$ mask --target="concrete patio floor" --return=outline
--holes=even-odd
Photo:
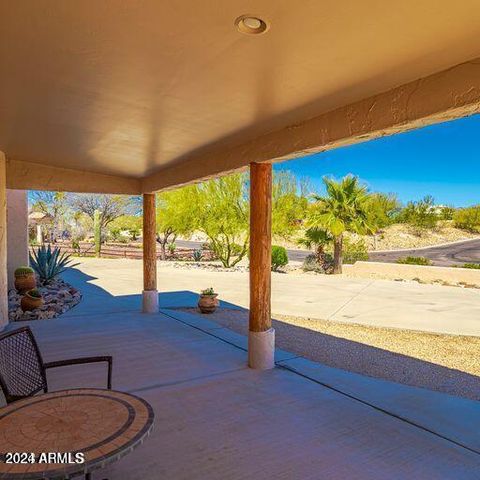
[[[142,446],[115,464],[93,476],[118,480],[181,479],[347,479],[477,479],[480,468],[480,408],[478,402],[368,378],[315,364],[280,350],[276,355],[278,367],[272,371],[260,372],[246,368],[245,338],[197,316],[166,309],[155,315],[142,315],[136,311],[140,301],[137,295],[113,296],[101,288],[88,283],[81,286],[86,300],[62,318],[31,323],[46,361],[80,355],[111,354],[114,358],[113,388],[138,394],[152,404],[156,414],[154,433]],[[105,371],[99,366],[83,366],[54,370],[49,378],[51,390],[77,386],[103,386]]]

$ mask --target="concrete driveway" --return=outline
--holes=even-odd
[[[347,278],[340,276],[328,276],[304,274],[285,274],[273,273],[272,308],[273,313],[387,327],[453,334],[480,336],[480,290],[405,282]],[[237,306],[248,308],[248,272],[217,272],[195,269],[174,268],[170,263],[160,263],[158,270],[158,283],[160,292],[164,292],[160,299],[161,307],[195,306],[197,291],[212,286],[219,292],[222,300]],[[65,276],[83,274],[88,282],[99,286],[115,296],[139,294],[142,289],[142,264],[139,260],[81,258],[78,272],[69,272]],[[170,296],[165,292],[179,292]],[[86,302],[81,309],[89,308]],[[72,315],[78,309],[72,309]]]

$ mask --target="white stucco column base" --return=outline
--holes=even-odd
[[[142,313],[159,313],[159,308],[158,291],[156,290],[144,290],[142,293]]]
[[[261,370],[265,370],[274,368],[275,332],[272,327],[268,330],[263,332],[257,332],[249,331],[248,342],[248,364],[250,368]]]

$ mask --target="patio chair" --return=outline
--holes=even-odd
[[[44,363],[38,345],[32,332],[29,327],[23,327],[0,335],[0,384],[6,399],[7,404],[34,395],[39,392],[48,392],[46,370],[53,368],[71,365],[84,364],[100,362],[107,362],[108,366],[107,383],[107,388],[111,390],[112,356],[98,356],[69,359]]]

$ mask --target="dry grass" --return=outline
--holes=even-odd
[[[395,329],[374,327],[314,319],[280,315],[275,315],[273,323],[276,333],[276,343],[278,347],[330,366],[410,385],[417,386],[474,399],[480,400],[480,337],[446,335]],[[248,310],[220,309],[207,318],[239,333],[246,334],[248,327]],[[183,309],[183,310],[198,314],[197,309]]]

